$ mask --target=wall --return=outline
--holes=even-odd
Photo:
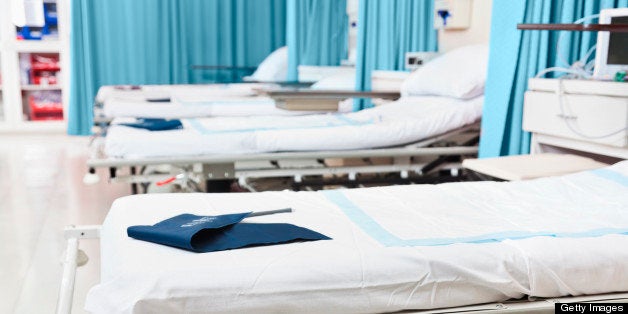
[[[347,60],[349,64],[355,64],[357,57],[357,44],[358,30],[357,26],[358,20],[359,0],[347,0],[347,13],[349,26],[348,27],[348,45],[347,47],[348,51],[348,55]]]
[[[488,44],[489,40],[492,4],[492,0],[468,0],[473,2],[470,28],[462,30],[439,30],[439,52],[446,52],[459,47],[472,44],[484,43]]]

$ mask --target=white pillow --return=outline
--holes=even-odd
[[[262,82],[284,82],[287,80],[288,64],[288,48],[284,46],[276,50],[263,60],[263,62],[259,65],[257,69],[247,80],[250,80]]]
[[[456,49],[432,60],[416,70],[404,81],[401,88],[402,96],[434,95],[451,97],[465,99],[469,99],[483,94],[487,74],[488,56],[488,45],[472,45]]]
[[[355,71],[342,71],[342,72],[326,77],[318,81],[309,88],[316,90],[340,90],[344,91],[346,90],[351,91],[355,90],[355,78],[356,74]]]

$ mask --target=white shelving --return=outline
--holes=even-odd
[[[11,22],[11,1],[0,0],[0,68],[2,79],[0,97],[0,132],[26,132],[30,131],[41,132],[64,132],[67,128],[66,116],[68,108],[69,74],[69,0],[46,0],[47,3],[56,2],[58,17],[58,39],[30,40],[16,40],[16,27]],[[22,84],[19,56],[26,53],[49,53],[58,54],[61,71],[60,80],[57,84],[44,85]],[[30,121],[24,105],[27,101],[27,95],[42,91],[61,91],[62,97],[64,120],[47,120]]]
[[[25,53],[38,53],[36,52],[44,53],[48,52],[53,54],[62,50],[62,43],[60,42],[61,38],[57,40],[19,40],[21,41],[16,40],[7,43],[9,47],[17,51]]]
[[[63,86],[59,85],[38,85],[30,84],[28,85],[22,85],[21,88],[22,91],[46,91],[63,90]]]

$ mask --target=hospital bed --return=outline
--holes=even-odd
[[[357,112],[293,116],[221,117],[183,119],[183,129],[163,132],[150,132],[121,126],[122,120],[114,121],[105,138],[97,142],[94,157],[88,161],[89,172],[93,174],[96,168],[109,168],[113,180],[134,183],[161,183],[175,181],[182,187],[196,190],[199,184],[207,180],[206,191],[221,181],[239,180],[242,186],[247,186],[247,179],[263,177],[293,177],[295,182],[300,182],[306,177],[342,174],[353,180],[366,173],[396,173],[403,180],[413,174],[420,176],[437,169],[443,162],[477,153],[477,124],[480,118],[489,48],[484,45],[473,45],[456,49],[437,58],[408,75],[401,85],[399,94],[404,95],[399,100]],[[313,97],[313,102],[328,100],[326,92],[314,90],[302,91],[271,90],[267,94],[286,102]],[[369,164],[359,167],[330,167],[325,158],[368,158]],[[147,168],[165,164],[174,166],[173,173],[153,175]],[[331,77],[316,84],[335,86],[346,80],[346,75],[338,78]],[[369,92],[336,91],[342,98],[363,96]],[[386,157],[396,160],[391,164],[382,165],[371,162],[373,157]],[[119,167],[129,167],[129,175],[120,176]]]
[[[434,185],[419,185],[311,192],[275,192],[232,194],[164,194],[129,196],[115,201],[101,227],[71,227],[66,230],[68,248],[58,313],[68,313],[71,302],[79,238],[101,238],[101,282],[91,289],[86,299],[86,309],[94,313],[213,312],[373,313],[405,311],[436,313],[553,313],[555,302],[628,302],[628,230],[628,160],[609,167],[562,176],[515,182],[471,182]],[[319,232],[333,239],[199,254],[129,238],[125,232],[128,226],[153,224],[181,213],[209,215],[276,209],[291,207],[292,213],[250,218],[249,223],[289,223]]]
[[[154,85],[132,86],[101,86],[95,98],[94,105],[94,123],[106,123],[117,117],[175,118],[198,117],[217,115],[245,115],[249,112],[253,114],[276,114],[284,112],[274,110],[274,102],[266,97],[258,98],[256,90],[264,88],[276,88],[276,84],[237,83],[239,84],[208,84],[186,85]]]
[[[182,119],[183,129],[155,132],[127,127],[120,124],[126,120],[115,119],[106,136],[93,143],[93,157],[86,162],[90,173],[95,173],[97,168],[108,168],[111,181],[136,184],[177,180],[184,187],[193,186],[208,182],[207,187],[219,181],[238,180],[242,186],[247,186],[247,180],[252,178],[293,177],[296,183],[315,176],[347,174],[353,181],[362,173],[398,173],[401,178],[407,178],[412,174],[421,175],[436,168],[435,162],[447,161],[446,156],[474,156],[477,152],[478,121],[481,115],[483,96],[467,100],[435,96],[403,97],[386,105],[346,114],[324,114],[289,117],[223,117]],[[329,167],[324,160],[330,158],[365,158],[386,157],[397,159],[394,164],[383,165],[375,164],[351,167]],[[165,174],[150,174],[145,169],[159,165],[172,165],[170,172]],[[411,158],[430,157],[428,162],[412,163]],[[130,168],[129,173],[121,176],[119,168]]]
[[[378,92],[358,92],[347,90],[314,90],[263,83],[236,83],[232,84],[161,85],[125,86],[101,86],[95,99],[94,110],[94,122],[98,125],[110,123],[113,119],[122,117],[165,118],[170,119],[217,116],[251,116],[274,115],[299,115],[319,113],[323,111],[336,112],[350,112],[353,108],[352,102],[341,102],[348,98],[370,98],[392,100],[399,98],[399,92],[386,91]],[[297,107],[286,107],[286,103]]]
[[[244,78],[246,83],[221,84],[172,85],[114,86],[101,86],[94,100],[94,122],[101,127],[117,117],[172,118],[181,118],[219,116],[282,115],[296,115],[307,114],[321,110],[347,112],[352,110],[352,105],[339,106],[338,102],[348,97],[337,96],[332,98],[318,99],[319,109],[309,110],[285,110],[276,106],[286,103],[274,99],[264,92],[265,90],[288,89],[292,90],[311,86],[315,89],[352,91],[355,87],[355,71],[350,68],[330,84],[325,84],[328,75],[318,82],[311,83],[287,82],[288,53],[286,47],[282,47],[270,54],[260,65],[253,75]],[[387,93],[382,98],[398,98],[400,93]],[[233,67],[215,66],[203,66],[199,68],[222,69]],[[320,106],[320,102],[326,102],[328,106]],[[337,85],[339,79],[343,83]],[[300,98],[301,103],[305,100]]]

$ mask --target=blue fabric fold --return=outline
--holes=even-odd
[[[151,226],[144,225],[140,226],[132,226],[127,229],[128,236],[136,239],[160,244],[200,253],[219,251],[248,247],[279,244],[302,241],[326,240],[331,238],[317,232],[290,224],[280,223],[271,223],[265,224],[240,222],[252,212],[243,213],[215,216],[200,216],[189,214],[183,214],[170,218]]]
[[[144,118],[138,118],[136,123],[121,123],[120,125],[128,126],[129,127],[145,129],[151,131],[163,131],[170,130],[179,129],[183,128],[181,121],[177,119],[169,120],[164,119]]]

